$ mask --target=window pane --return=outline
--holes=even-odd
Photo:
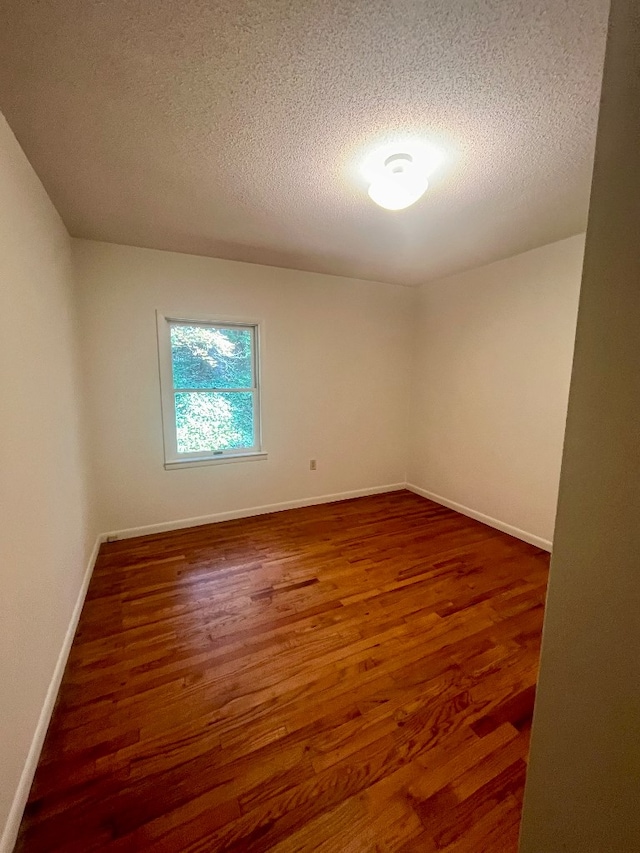
[[[252,387],[252,332],[248,329],[221,328],[193,325],[171,325],[171,341],[174,388],[209,388],[213,387],[230,388]]]
[[[222,392],[180,392],[175,394],[176,425],[177,431],[177,449],[179,453],[206,452],[250,447],[254,446],[253,392],[226,393]]]

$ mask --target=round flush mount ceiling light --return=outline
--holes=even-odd
[[[415,164],[412,155],[405,153],[398,153],[387,157],[384,161],[384,168],[369,186],[368,193],[372,200],[380,206],[389,210],[399,210],[408,207],[416,202],[424,193],[428,187],[428,177]]]
[[[362,171],[368,183],[368,194],[375,203],[388,210],[400,210],[408,207],[420,199],[427,189],[429,177],[441,162],[442,156],[440,152],[425,145],[413,142],[406,144],[387,145],[369,154],[362,166]]]

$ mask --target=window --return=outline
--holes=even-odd
[[[158,315],[158,333],[160,376],[166,467],[179,467],[183,465],[252,458],[267,458],[261,451],[258,346],[259,346],[258,324],[178,319]]]

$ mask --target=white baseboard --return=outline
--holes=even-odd
[[[318,496],[224,512],[178,520],[113,531],[103,534],[102,540],[123,539],[192,527],[297,508],[402,490],[406,488],[405,482],[373,487],[326,495]]]
[[[16,842],[20,825],[55,704],[66,665],[78,624],[93,571],[103,537],[98,536],[88,562],[70,621],[47,692],[23,770],[0,841],[0,853],[12,853]]]
[[[552,542],[480,512],[407,482],[406,488],[412,492],[481,522],[549,552],[552,550]]]

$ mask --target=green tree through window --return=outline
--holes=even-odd
[[[175,410],[177,454],[212,453],[252,448],[256,447],[255,398],[256,389],[255,370],[255,327],[218,326],[170,321],[171,357]]]

